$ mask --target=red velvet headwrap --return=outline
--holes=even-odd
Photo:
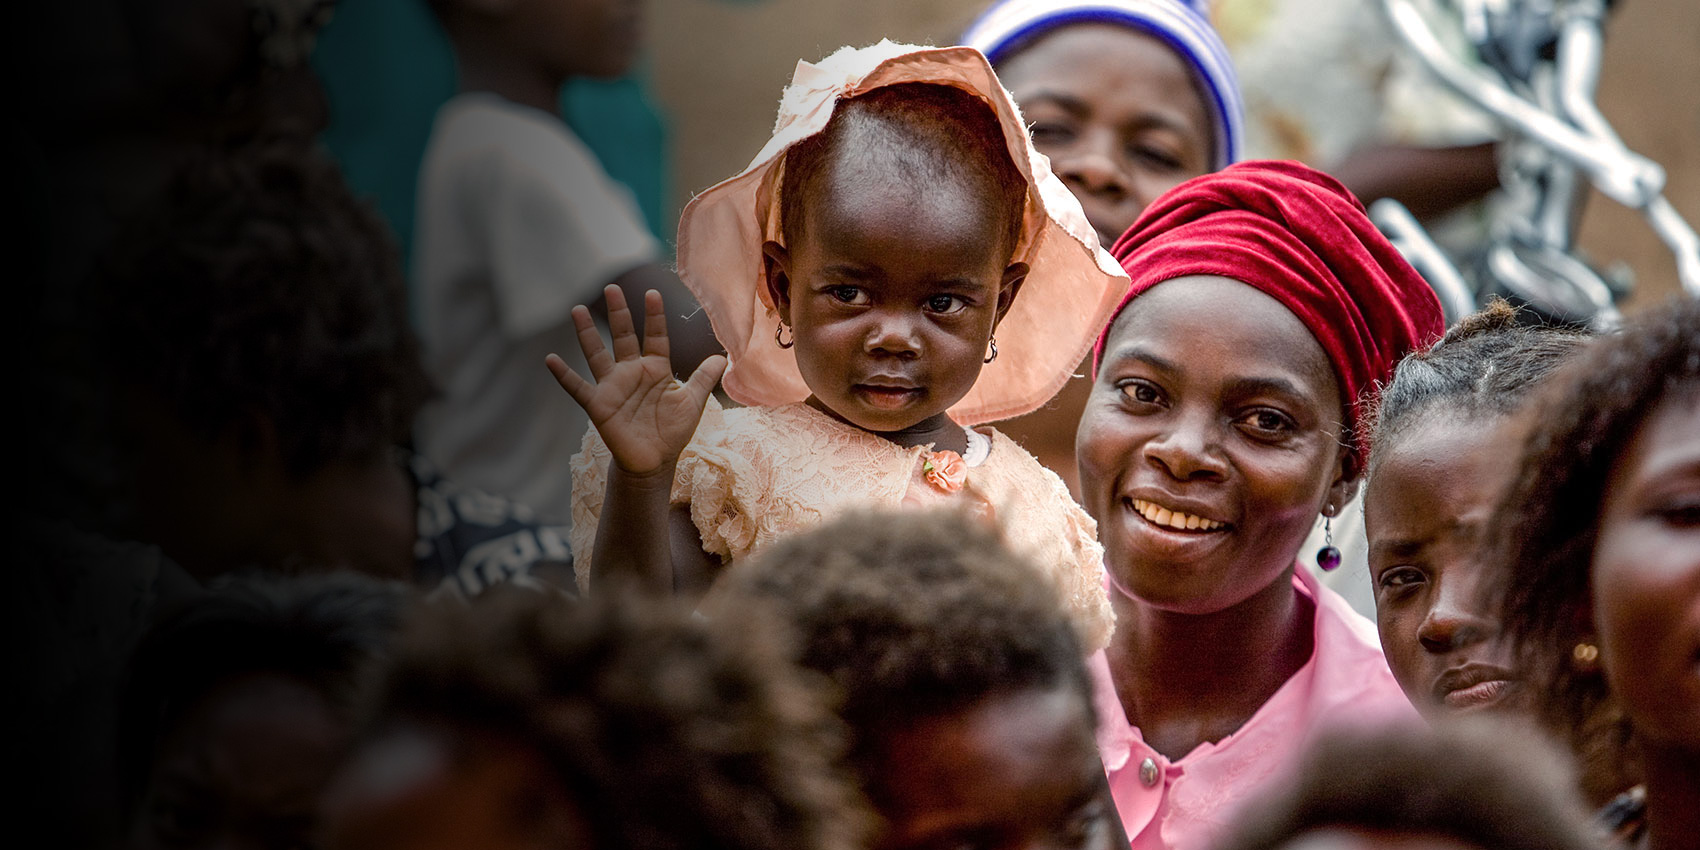
[[[1430,287],[1367,218],[1362,204],[1336,179],[1294,161],[1249,161],[1187,181],[1155,200],[1111,249],[1131,278],[1131,288],[1116,313],[1154,285],[1182,276],[1216,275],[1244,282],[1275,298],[1303,322],[1330,358],[1346,403],[1360,468],[1368,450],[1368,437],[1358,425],[1359,406],[1378,383],[1387,379],[1402,356],[1444,333],[1444,323],[1438,299]],[[1103,352],[1113,317],[1094,347],[1094,374]]]

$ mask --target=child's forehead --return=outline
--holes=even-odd
[[[989,178],[966,169],[954,168],[942,157],[897,156],[856,146],[846,146],[842,153],[826,161],[817,176],[803,187],[801,211],[810,223],[827,219],[853,219],[892,213],[929,218],[939,214],[966,219],[981,227],[1002,226],[996,219],[999,212],[998,191]]]

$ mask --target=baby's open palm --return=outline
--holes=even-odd
[[[662,296],[653,289],[645,294],[644,336],[640,344],[631,312],[620,287],[611,285],[605,289],[611,342],[605,346],[586,306],[575,307],[572,314],[579,342],[594,383],[581,377],[553,353],[545,361],[557,381],[587,413],[619,467],[630,474],[648,474],[676,461],[695,431],[709,395],[726,367],[727,360],[718,354],[705,359],[685,383],[673,379]]]

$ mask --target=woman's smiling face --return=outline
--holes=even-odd
[[[1241,282],[1217,276],[1192,276],[1164,282],[1140,296],[1114,323],[1076,441],[1084,505],[1097,521],[1109,576],[1120,591],[1156,607],[1188,614],[1212,613],[1231,607],[1267,587],[1293,564],[1299,548],[1325,504],[1344,505],[1356,484],[1344,438],[1340,387],[1324,351],[1300,320],[1273,298]]]

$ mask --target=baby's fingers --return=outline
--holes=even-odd
[[[645,309],[643,352],[646,356],[670,357],[670,343],[667,330],[665,310],[662,297],[658,291],[651,289],[645,293]]]
[[[727,367],[728,359],[723,355],[716,354],[706,358],[692,374],[686,384],[694,396],[705,400],[719,382]]]
[[[588,308],[581,305],[572,308],[572,316],[581,350],[590,369],[592,377],[599,381],[604,379],[605,375],[615,366],[615,358],[608,350],[598,330],[595,326]]]
[[[584,409],[589,410],[589,400],[595,386],[573,371],[558,355],[551,353],[545,357],[545,364],[560,386]]]
[[[617,362],[633,359],[640,355],[640,347],[632,314],[623,292],[618,285],[611,284],[605,287],[604,293],[608,311],[608,321],[614,358]]]

